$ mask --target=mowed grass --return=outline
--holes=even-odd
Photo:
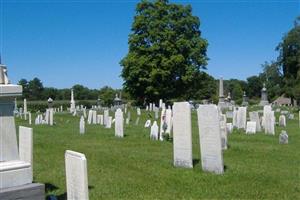
[[[279,145],[278,137],[282,128],[276,126],[276,135],[272,136],[259,133],[255,135],[247,135],[241,131],[235,130],[229,137],[229,149],[225,151],[223,155],[225,167],[225,175],[217,175],[201,171],[201,163],[197,119],[196,112],[192,113],[193,137],[193,149],[194,169],[173,168],[173,142],[150,141],[149,136],[150,130],[143,127],[149,115],[143,110],[139,125],[135,126],[136,111],[132,109],[130,125],[125,125],[125,138],[120,139],[114,136],[114,126],[110,130],[98,125],[87,125],[86,135],[79,135],[79,117],[74,117],[69,114],[55,114],[56,125],[52,127],[43,125],[33,126],[34,132],[34,181],[46,184],[46,195],[54,195],[61,199],[66,199],[66,188],[64,154],[66,150],[73,150],[86,154],[88,169],[89,195],[90,199],[300,199],[300,132],[297,113],[295,120],[288,120],[286,129],[289,135],[289,145]],[[27,122],[18,118],[16,124],[28,126]]]

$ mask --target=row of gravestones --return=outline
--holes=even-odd
[[[224,168],[222,150],[220,114],[219,109],[214,105],[204,105],[199,107],[197,111],[198,115],[198,121],[200,138],[201,158],[203,170],[220,174],[224,173]],[[188,102],[180,102],[174,103],[173,110],[173,136],[174,166],[179,167],[185,167],[192,168],[193,166],[192,151],[192,135],[191,112],[191,108]],[[67,189],[67,193],[68,199],[89,199],[88,190],[87,163],[85,155],[77,152],[67,150],[65,154]],[[121,134],[122,130],[122,126],[117,125],[123,122],[123,113],[121,109],[118,109],[115,114],[116,131],[116,135]]]

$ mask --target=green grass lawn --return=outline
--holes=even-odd
[[[33,125],[34,133],[34,181],[46,184],[47,195],[55,195],[60,199],[66,199],[66,190],[64,156],[65,150],[77,151],[85,154],[87,158],[88,169],[89,193],[90,199],[300,199],[300,131],[298,123],[298,114],[295,114],[296,119],[287,121],[288,126],[286,129],[289,135],[289,145],[279,145],[278,138],[281,128],[276,127],[276,136],[265,135],[261,133],[254,135],[247,135],[241,132],[235,131],[229,136],[229,149],[224,152],[225,175],[216,175],[202,171],[201,167],[200,156],[199,138],[196,112],[192,114],[193,132],[193,149],[194,169],[173,168],[173,147],[171,142],[149,141],[150,130],[143,127],[147,117],[144,110],[139,125],[135,127],[136,111],[131,111],[132,120],[130,125],[125,125],[125,138],[120,139],[114,136],[114,128],[106,129],[99,125],[87,125],[86,135],[79,135],[79,117],[74,117],[69,114],[55,114],[56,125],[52,127],[41,125],[37,126]],[[28,127],[28,123],[16,118],[17,125],[24,125]]]

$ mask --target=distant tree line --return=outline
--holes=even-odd
[[[23,93],[22,98],[25,98],[30,101],[47,101],[49,97],[55,100],[70,100],[71,96],[71,88],[65,89],[59,89],[52,87],[44,87],[42,82],[39,78],[35,78],[31,80],[21,79],[18,84],[23,86]],[[99,98],[102,104],[107,106],[112,105],[116,94],[121,95],[124,100],[128,100],[128,94],[123,91],[119,89],[114,89],[108,86],[105,86],[99,89],[90,89],[81,85],[77,84],[72,87],[74,91],[74,96],[75,100],[95,100],[95,103]]]

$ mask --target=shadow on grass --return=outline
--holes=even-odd
[[[63,200],[67,199],[67,194],[66,192],[62,194],[57,196],[53,195],[48,195],[46,196],[46,200]],[[50,183],[45,183],[45,192],[48,193],[52,192],[59,189],[60,188]]]
[[[224,165],[224,171],[225,173],[228,169],[227,165]]]
[[[51,192],[55,190],[56,190],[60,189],[56,186],[50,183],[45,183],[45,191],[46,193]]]
[[[195,166],[199,164],[200,163],[200,159],[193,159],[193,166]]]

